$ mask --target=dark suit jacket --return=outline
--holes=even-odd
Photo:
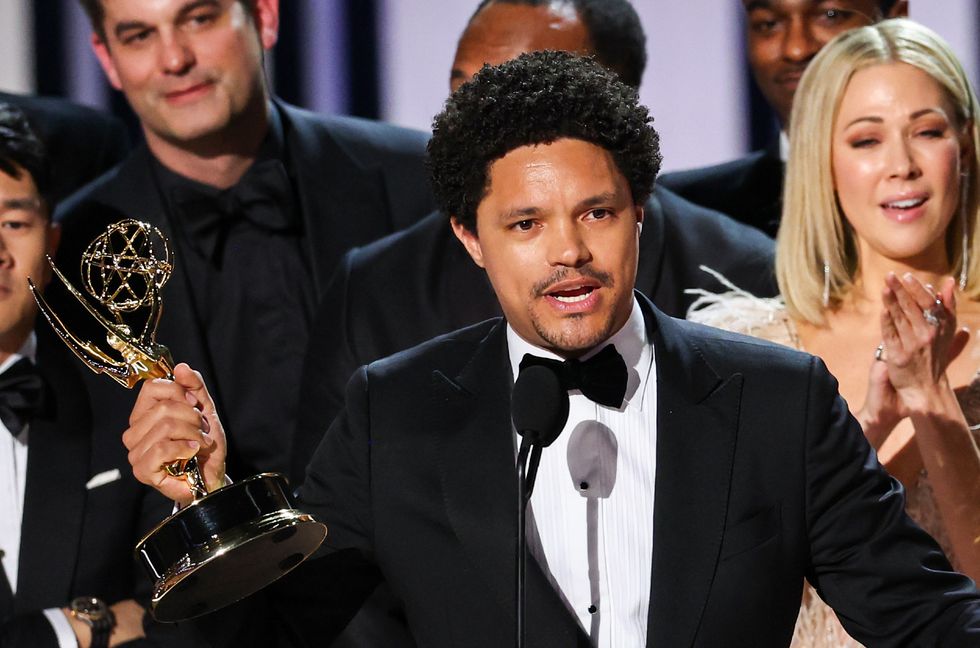
[[[475,265],[452,233],[447,216],[435,212],[419,224],[345,256],[314,321],[304,378],[297,434],[293,452],[292,481],[301,480],[307,463],[327,426],[342,406],[344,387],[355,368],[439,335],[502,314],[485,272]],[[701,208],[658,186],[645,207],[636,287],[669,315],[683,317],[694,298],[683,291],[688,288],[723,289],[712,276],[699,269],[700,263],[710,266],[744,289],[761,296],[773,296],[777,291],[773,274],[773,242],[765,236],[718,213]]]
[[[40,610],[63,607],[76,596],[97,596],[110,604],[134,597],[147,607],[151,584],[142,567],[137,564],[133,551],[140,538],[171,512],[172,503],[134,479],[118,430],[93,429],[92,405],[76,360],[42,322],[38,329],[37,366],[48,386],[44,411],[30,423],[27,475],[16,596],[12,598],[10,585],[0,572],[0,644],[6,648],[38,648],[57,645],[54,632]],[[152,640],[128,645],[179,645],[169,629],[150,622],[145,627]],[[115,470],[119,477],[99,486],[86,487],[92,477]]]
[[[778,144],[771,147],[754,152],[743,158],[713,166],[665,174],[658,180],[661,184],[694,203],[724,213],[738,221],[757,228],[774,238],[781,218],[784,163],[779,159]]]
[[[805,576],[839,612],[847,629],[870,646],[980,646],[980,595],[968,579],[953,572],[935,543],[906,517],[901,487],[884,472],[820,360],[787,348],[665,317],[640,296],[657,361],[657,457],[651,597],[647,646],[772,648],[789,645]],[[346,406],[313,457],[300,496],[303,505],[328,525],[326,555],[309,562],[313,570],[352,550],[371,558],[404,605],[410,626],[419,646],[508,646],[514,637],[515,451],[509,401],[512,381],[503,322],[494,319],[450,334],[360,369],[348,385]],[[588,646],[586,637],[532,559],[528,572],[528,646]],[[310,618],[299,595],[291,604],[300,618]],[[301,593],[315,607],[319,589]]]
[[[0,92],[0,101],[12,104],[24,112],[40,140],[44,143],[51,167],[50,185],[47,197],[56,204],[121,161],[129,151],[129,139],[123,124],[119,119],[105,113],[58,98],[18,95]]]
[[[354,118],[325,117],[277,103],[282,119],[286,152],[300,204],[307,257],[313,260],[311,273],[318,300],[342,255],[352,247],[365,244],[414,222],[433,208],[423,163],[426,134]],[[55,216],[64,229],[57,265],[81,289],[77,271],[82,251],[109,224],[125,218],[136,218],[154,224],[173,240],[172,228],[152,176],[150,151],[141,144],[125,162],[71,198]],[[219,404],[222,387],[211,376],[211,361],[204,344],[204,334],[189,291],[190,278],[178,258],[172,276],[163,289],[164,312],[158,330],[158,340],[169,347],[176,362],[186,362],[203,374]],[[59,315],[73,324],[92,321],[65,292],[56,288],[48,291]],[[116,399],[133,399],[107,380],[102,388],[116,393]],[[97,343],[105,339],[105,332],[94,328],[82,331]],[[283,437],[269,440],[288,448],[292,430],[283,430]],[[301,367],[295,367],[296,390],[299,386]],[[126,428],[125,418],[114,423],[119,431]],[[232,445],[231,470],[237,465]],[[248,465],[255,463],[244,457],[238,459]]]

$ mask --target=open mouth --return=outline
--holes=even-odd
[[[926,201],[926,197],[919,197],[915,198],[912,198],[890,201],[881,204],[881,206],[887,209],[904,210],[909,210],[914,209],[924,204]]]
[[[594,292],[595,288],[591,286],[581,286],[583,287],[556,291],[548,293],[550,296],[563,303],[577,303],[585,301]]]

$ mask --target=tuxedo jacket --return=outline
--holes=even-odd
[[[302,403],[293,453],[292,481],[301,480],[310,457],[327,426],[340,409],[347,380],[357,367],[440,335],[501,314],[500,307],[484,271],[474,264],[451,230],[448,217],[437,212],[411,228],[346,254],[314,320],[306,367],[304,371]],[[773,270],[773,240],[720,214],[697,206],[658,186],[645,206],[636,284],[663,312],[682,318],[695,298],[684,289],[703,288],[716,292],[725,288],[699,267],[702,263],[719,272],[744,289],[763,297],[777,294]]]
[[[12,595],[6,576],[0,572],[0,644],[6,648],[57,648],[56,636],[41,611],[47,608],[62,608],[77,596],[96,596],[109,604],[133,598],[148,606],[151,581],[133,556],[137,541],[172,511],[172,503],[134,479],[118,431],[93,428],[92,406],[80,364],[41,322],[38,331],[37,367],[47,385],[43,411],[31,421],[28,434],[28,458],[16,595]],[[149,621],[145,626],[149,640],[126,645],[178,646],[172,630]]]
[[[129,149],[129,138],[122,122],[111,115],[58,98],[20,95],[0,92],[0,101],[14,105],[23,111],[39,139],[44,143],[51,168],[48,198],[57,203],[120,162],[126,155]]]
[[[321,116],[277,102],[275,106],[282,119],[286,157],[302,219],[302,244],[312,264],[310,273],[318,301],[342,254],[415,222],[433,208],[424,166],[424,154],[427,134],[360,119]],[[143,143],[123,163],[71,198],[56,215],[64,231],[56,263],[80,291],[79,260],[86,246],[110,224],[124,218],[136,218],[157,226],[169,239],[174,240],[173,229],[154,180],[149,149]],[[212,363],[205,345],[205,333],[190,292],[187,270],[176,258],[172,276],[162,291],[163,313],[158,330],[157,340],[169,347],[176,362],[186,362],[202,373],[220,407],[222,385],[212,378]],[[53,285],[49,294],[63,320],[76,326],[93,321],[66,292]],[[124,399],[131,405],[134,397],[106,379],[100,389],[108,392],[104,398]],[[106,332],[94,327],[82,330],[89,340],[104,341]],[[106,422],[121,431],[128,425],[124,418]],[[283,430],[283,437],[269,442],[288,444],[291,430]],[[298,389],[301,367],[294,368]]]
[[[753,152],[742,158],[713,166],[665,174],[658,180],[666,187],[694,203],[723,213],[742,223],[752,226],[775,238],[781,217],[783,181],[785,166],[779,156],[778,143],[765,149]]]
[[[902,488],[882,469],[820,360],[794,350],[667,317],[638,295],[656,356],[657,404],[656,472],[648,646],[773,648],[789,645],[805,577],[838,612],[846,628],[867,646],[980,646],[980,596],[970,580],[953,572],[937,545],[905,516]],[[309,562],[309,569],[328,575],[329,565],[354,553],[376,563],[393,592],[403,601],[409,626],[419,646],[499,647],[513,643],[516,519],[515,436],[510,419],[511,375],[504,322],[494,319],[447,335],[360,369],[348,385],[346,405],[314,455],[300,495],[301,506],[324,520],[329,530],[322,556]],[[589,646],[588,639],[532,558],[527,573],[528,646]],[[318,589],[295,592],[289,606],[300,620],[316,619],[308,609],[338,581],[324,577]]]

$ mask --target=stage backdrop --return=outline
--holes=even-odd
[[[282,18],[281,40],[267,66],[278,93],[288,100],[317,110],[379,118],[426,130],[448,92],[449,70],[457,39],[478,0],[281,0]],[[635,0],[648,36],[649,63],[640,95],[651,108],[663,142],[665,170],[685,168],[731,159],[769,138],[772,121],[760,111],[744,62],[741,0]],[[136,125],[122,100],[108,89],[89,48],[90,30],[76,0],[1,0],[0,5],[0,89],[64,96],[115,111]],[[936,29],[953,44],[975,82],[980,78],[980,11],[976,0],[912,0],[912,17]]]

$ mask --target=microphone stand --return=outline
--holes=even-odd
[[[517,568],[516,633],[515,641],[517,648],[524,648],[526,637],[526,594],[525,590],[527,546],[526,531],[526,508],[531,495],[541,454],[541,448],[532,434],[524,434],[522,438],[517,460],[518,474],[518,501],[516,557]]]

